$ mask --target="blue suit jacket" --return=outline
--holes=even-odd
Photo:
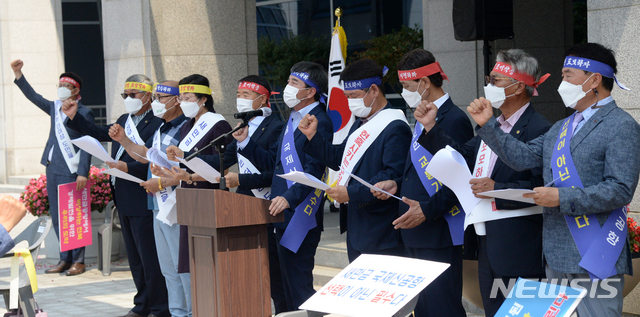
[[[544,207],[543,220],[543,253],[548,265],[555,271],[565,273],[584,274],[588,272],[578,265],[582,258],[572,237],[564,216],[576,217],[589,214],[596,214],[601,227],[613,210],[626,205],[632,200],[640,172],[640,125],[625,111],[617,107],[613,100],[598,110],[571,139],[570,150],[578,174],[585,188],[559,188],[559,207]],[[521,142],[495,127],[496,120],[492,118],[477,132],[492,150],[510,167],[519,171],[542,166],[544,183],[554,180],[550,164],[553,151],[563,120],[556,122],[546,134],[526,143]],[[625,243],[615,265],[618,274],[632,274],[630,251],[627,239],[621,239],[620,243]]]
[[[442,216],[452,208],[457,202],[455,195],[448,187],[442,187],[432,198],[424,187],[411,161],[411,154],[407,153],[402,179],[396,179],[400,195],[419,201],[426,220],[415,228],[407,229],[399,229],[405,246],[416,248],[429,248],[434,249],[448,247],[453,245],[450,235],[448,224]],[[466,114],[448,98],[438,110],[436,119],[437,125],[457,142],[464,143],[473,138],[473,129],[470,121]],[[402,215],[408,211],[409,205],[399,202],[399,214]]]
[[[115,189],[112,184],[112,191],[114,194],[114,202],[123,216],[149,216],[153,214],[148,209],[145,189],[138,184],[124,179],[117,178]],[[117,142],[112,140],[108,133],[109,129],[111,125],[103,126],[98,126],[86,120],[80,116],[75,116],[74,119],[67,122],[67,126],[79,132],[84,135],[89,135],[103,142],[112,142],[111,151],[111,155],[114,159],[121,145]],[[152,110],[140,121],[136,127],[141,138],[145,142],[153,137],[155,131],[159,128],[163,121],[153,115]],[[125,150],[119,160],[127,162],[128,173],[143,180],[147,179],[148,164],[143,164],[134,160]],[[129,115],[124,113],[116,121],[119,125],[124,126]]]
[[[254,141],[250,140],[246,147],[239,152],[252,162],[260,171],[273,171],[273,175],[271,187],[272,191],[272,197],[282,196],[286,199],[291,207],[284,211],[285,221],[273,225],[279,229],[285,229],[292,217],[296,207],[312,192],[313,188],[297,183],[289,188],[287,186],[286,180],[276,175],[284,174],[284,170],[280,159],[280,155],[285,128],[283,128],[277,142],[273,144],[268,151],[262,148]],[[303,151],[304,146],[308,141],[305,135],[296,128],[294,135],[294,141],[299,158],[305,172],[319,178],[325,173],[326,165],[315,159]],[[331,141],[333,137],[333,125],[329,117],[323,109],[324,105],[320,104],[309,112],[310,115],[314,115],[318,121],[318,132],[326,139]],[[323,210],[324,198],[316,215],[317,227],[311,230],[323,230]]]
[[[54,102],[46,99],[34,91],[23,75],[20,79],[15,80],[14,82],[28,99],[39,108],[50,116],[50,124],[51,122],[49,137],[43,154],[41,160],[41,164],[47,166],[48,158],[51,147],[54,147],[52,158],[50,164],[50,172],[59,175],[63,175],[67,176],[72,175],[88,176],[90,168],[91,156],[74,145],[75,150],[80,152],[80,158],[77,173],[71,173],[64,159],[64,157],[58,145],[58,141],[55,134],[55,113],[56,109]],[[88,108],[84,106],[78,101],[78,114],[88,121],[93,123],[94,119],[93,112]],[[79,133],[67,127],[67,131],[71,140],[75,139],[81,136]],[[66,118],[64,124],[70,119]]]
[[[402,245],[399,234],[391,223],[398,217],[398,203],[395,199],[391,199],[383,201],[375,198],[368,188],[354,179],[350,179],[347,186],[350,203],[340,205],[341,232],[348,231],[348,238],[353,248],[361,252],[382,250],[396,247]],[[400,176],[404,167],[404,159],[410,145],[411,137],[411,130],[407,124],[396,119],[389,124],[369,147],[354,167],[352,173],[372,184]],[[343,153],[347,145],[347,136],[342,144],[334,146],[320,135],[316,134],[305,147],[304,151],[334,170],[340,170]],[[358,118],[349,131],[349,136],[361,126],[362,120]]]
[[[544,267],[542,261],[542,215],[510,218],[486,222],[486,241],[488,258],[492,268],[498,274],[504,276],[523,276],[544,274]],[[544,186],[541,168],[519,171],[514,170],[505,164],[498,158],[492,171],[490,178],[495,181],[494,190],[512,188],[531,189],[535,187]],[[419,141],[427,150],[435,152],[449,144],[464,156],[471,170],[474,168],[476,157],[482,140],[478,135],[463,145],[459,145],[446,134],[441,128],[436,127],[427,134],[420,137]],[[527,142],[547,132],[551,124],[530,105],[525,111],[513,127],[510,133],[513,137],[522,142]],[[504,210],[510,210],[530,207],[535,205],[500,199],[496,199],[496,208]]]
[[[278,140],[283,128],[283,123],[278,115],[272,115],[263,120],[251,137],[251,140],[261,148],[268,151]],[[239,174],[239,182],[240,184],[235,192],[253,196],[251,189],[268,187],[271,186],[273,175],[273,170],[261,170],[261,174]],[[227,147],[224,159],[224,165],[225,169],[230,167],[237,163],[237,142],[235,139]],[[199,157],[219,171],[219,155],[204,155]]]

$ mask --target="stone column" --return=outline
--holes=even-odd
[[[626,111],[634,117],[636,121],[640,121],[640,106],[637,102],[640,98],[640,62],[640,54],[637,37],[640,33],[640,1],[634,0],[615,2],[600,0],[587,0],[588,14],[587,18],[588,28],[588,41],[602,44],[612,49],[615,53],[618,73],[617,78],[628,87],[632,89],[631,91],[623,91],[614,84],[612,95],[618,106]],[[631,210],[640,211],[640,196],[637,191],[632,203]]]
[[[7,176],[44,173],[45,169],[40,163],[41,156],[49,134],[50,124],[50,117],[26,99],[22,93],[13,82],[15,78],[9,63],[16,58],[24,61],[23,73],[33,88],[45,98],[51,100],[57,99],[56,88],[59,76],[64,70],[61,1],[33,0],[23,1],[0,1],[0,135],[0,182],[7,182]]]
[[[103,0],[103,23],[107,95],[107,113],[112,122],[124,112],[124,105],[120,96],[126,77],[136,73],[144,73],[156,82],[168,79],[177,80],[195,73],[201,74],[210,80],[216,112],[223,114],[234,127],[236,120],[231,115],[237,111],[235,105],[237,82],[241,77],[258,73],[256,16],[255,0],[224,0],[212,1],[200,0],[178,1],[156,0]]]

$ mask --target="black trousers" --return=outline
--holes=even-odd
[[[127,253],[129,264],[133,279],[137,292],[134,298],[134,307],[131,311],[144,316],[151,314],[161,317],[169,317],[170,315],[168,308],[168,298],[165,280],[160,268],[154,236],[153,219],[153,215],[150,210],[149,216],[124,216],[120,214],[121,227]]]
[[[309,231],[299,248],[297,254],[281,245],[280,242],[285,230],[280,229],[276,229],[276,235],[277,247],[280,264],[287,307],[287,311],[294,311],[316,292],[313,287],[313,273],[315,253],[321,237],[321,231],[316,228]]]
[[[480,290],[486,317],[493,317],[497,312],[504,301],[508,293],[504,294],[500,291],[495,292],[495,294],[491,294],[494,283],[497,280],[501,280],[504,286],[509,286],[511,281],[514,286],[518,276],[503,276],[494,271],[488,259],[487,250],[486,237],[482,236],[479,236],[478,273]],[[520,276],[523,278],[536,279],[538,280],[545,277],[543,273],[542,275],[538,275]]]
[[[453,317],[465,317],[466,313],[462,304],[462,246],[453,246],[438,249],[418,248],[407,247],[406,250],[408,256],[412,258],[447,263],[452,265],[448,268],[421,292],[416,306],[414,310],[415,317],[438,317],[442,316]]]
[[[276,237],[275,229],[272,224],[268,224],[268,240],[269,262],[271,297],[274,303],[275,311],[276,315],[282,312],[287,312],[287,305],[284,288],[283,281],[278,253],[277,245],[278,245]]]

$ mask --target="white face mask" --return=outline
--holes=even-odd
[[[375,101],[376,97],[367,108],[364,103],[364,99],[368,93],[368,90],[364,97],[362,98],[349,98],[348,101],[349,108],[352,113],[357,117],[362,118],[366,118],[371,112],[372,106]]]
[[[143,106],[142,100],[140,99],[135,98],[127,97],[124,101],[126,111],[131,114],[134,114],[138,112]]]
[[[58,98],[61,102],[62,101],[66,100],[72,96],[72,91],[65,87],[59,87],[57,90]]]
[[[263,96],[261,94],[260,96],[253,100],[240,98],[237,98],[237,111],[241,113],[250,111],[254,110],[253,107],[253,102],[259,98]]]
[[[422,96],[426,91],[426,87],[421,94],[419,91],[421,81],[420,80],[417,88],[416,91],[410,91],[406,89],[403,88],[401,95],[409,107],[414,109],[418,107],[418,106],[422,100]]]
[[[557,90],[561,97],[565,106],[572,109],[576,106],[578,101],[585,97],[587,93],[583,91],[582,87],[591,77],[593,74],[584,81],[582,85],[577,85],[570,83],[566,81],[562,81],[558,89]]]
[[[297,94],[301,89],[288,85],[284,88],[283,94],[283,98],[286,105],[290,108],[292,108],[299,104],[302,100],[308,99],[309,98],[299,99],[297,98]],[[308,88],[303,88],[306,89],[310,89]]]
[[[184,102],[181,102],[180,106],[185,116],[189,118],[194,118],[197,114],[201,106],[196,102],[186,101],[182,101]]]
[[[165,109],[166,103],[164,104],[159,102],[161,101],[157,100],[154,100],[151,104],[152,110],[155,116],[159,118],[163,118],[164,114],[175,107],[176,105],[168,109]],[[170,100],[174,98],[176,97],[172,97]]]
[[[492,107],[499,109],[507,98],[516,95],[514,94],[505,97],[505,89],[517,83],[517,82],[505,87],[498,87],[491,84],[485,86],[484,89],[485,94],[485,98],[491,102]]]

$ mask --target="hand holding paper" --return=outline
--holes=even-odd
[[[359,177],[353,174],[346,172],[345,173],[345,174],[351,177],[360,183],[372,190],[381,192],[398,200],[401,200],[402,202],[402,199],[380,188],[374,186],[365,181]]]
[[[187,161],[179,157],[176,157],[177,160],[199,175],[201,176],[209,182],[215,184],[220,182],[215,179],[220,177],[220,173],[211,166],[205,162],[201,159],[197,157],[194,158],[189,161]]]

